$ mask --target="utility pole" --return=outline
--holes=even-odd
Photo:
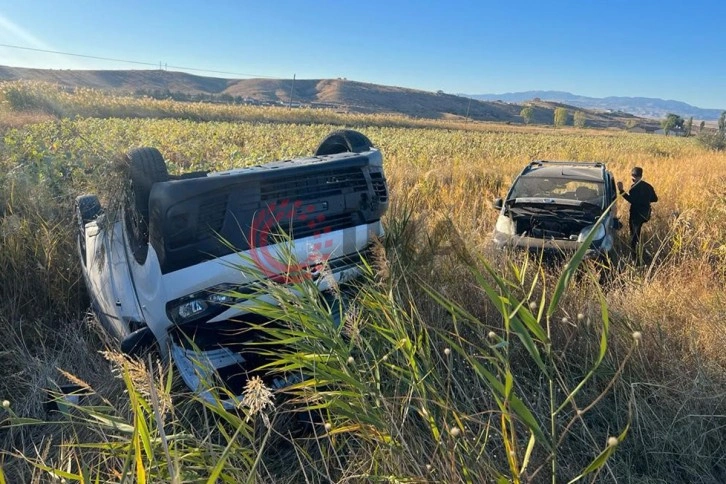
[[[469,119],[469,112],[472,100],[472,98],[469,98],[469,101],[467,107],[465,119],[465,124],[468,123]]]
[[[294,87],[296,74],[294,74],[292,80],[290,97],[289,104],[289,109],[291,109],[293,100]]]

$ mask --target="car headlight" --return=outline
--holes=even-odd
[[[166,309],[167,315],[171,321],[177,324],[181,324],[197,320],[204,318],[209,319],[220,314],[233,305],[241,301],[244,294],[249,294],[255,291],[254,287],[250,286],[238,286],[230,284],[221,284],[198,292],[187,295],[169,302],[166,305]]]
[[[604,238],[606,233],[603,224],[599,224],[595,230],[595,233],[592,239],[594,243],[594,241],[598,241]],[[581,243],[585,241],[585,240],[593,229],[595,225],[590,225],[581,230],[578,237],[577,241]]]
[[[514,222],[511,217],[503,215],[499,215],[499,216],[496,222],[495,229],[498,232],[508,235],[515,235],[515,226]]]

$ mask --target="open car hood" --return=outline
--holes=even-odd
[[[505,205],[509,207],[544,206],[576,207],[581,207],[586,210],[599,210],[602,214],[602,206],[589,202],[564,198],[542,197],[521,197],[519,198],[513,198],[506,200]]]
[[[584,201],[571,200],[567,199],[543,198],[518,198],[507,200],[505,207],[507,211],[515,218],[522,216],[542,218],[557,218],[570,219],[574,218],[593,223],[603,213],[603,209],[598,205]]]
[[[504,215],[511,218],[514,224],[514,233],[519,237],[526,237],[538,239],[577,241],[583,232],[593,225],[602,214],[603,210],[600,206],[583,201],[564,199],[542,198],[520,198],[507,200],[505,207]]]

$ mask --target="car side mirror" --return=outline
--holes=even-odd
[[[492,205],[493,208],[499,210],[501,210],[503,206],[503,199],[501,198],[497,198],[493,200]]]

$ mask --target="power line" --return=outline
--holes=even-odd
[[[21,46],[0,43],[0,47],[10,48],[24,50],[62,55],[92,59],[127,63],[131,64],[157,67],[156,63],[106,57],[65,52]],[[178,69],[188,71],[202,72],[222,74],[250,77],[272,79],[280,79],[277,77],[227,71],[216,70],[170,65],[165,65],[166,68]]]

